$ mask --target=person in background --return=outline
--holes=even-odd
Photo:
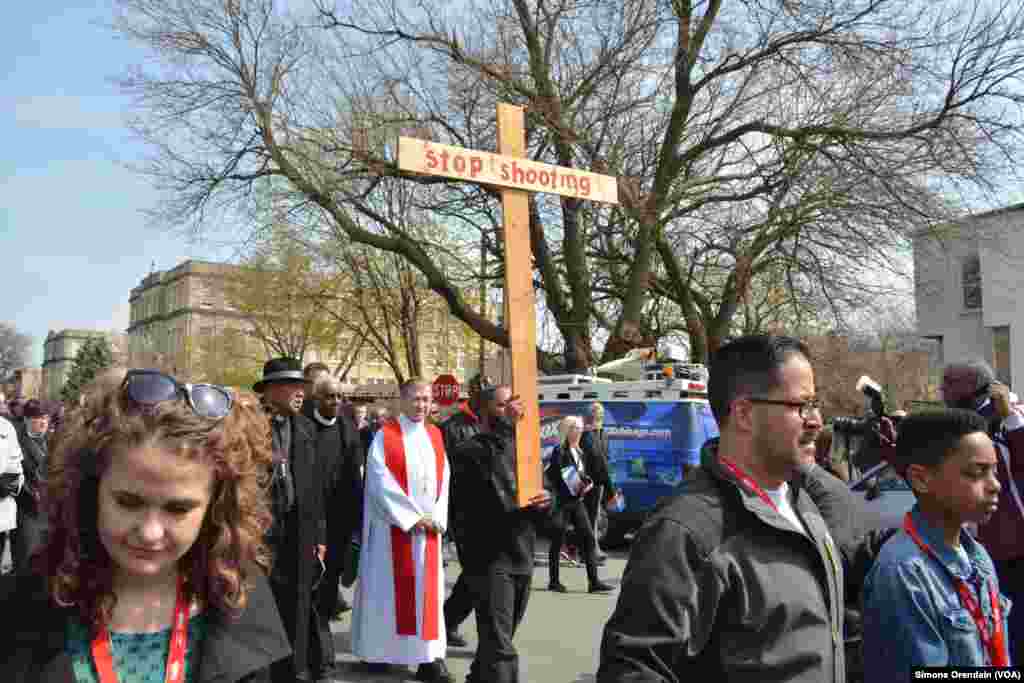
[[[1024,515],[1024,412],[1016,395],[1011,393],[1008,386],[997,381],[993,369],[983,360],[949,364],[944,370],[941,388],[942,398],[947,407],[972,410],[988,421],[988,430],[995,444],[997,459],[997,473],[1001,488],[998,510],[978,527],[978,538],[993,559],[1001,588],[1016,607],[1010,612],[1009,635],[1011,654],[1016,660],[1024,657],[1024,600]]]
[[[121,371],[123,382],[96,394],[76,412],[52,456],[43,501],[53,526],[32,573],[0,580],[0,607],[5,615],[18,615],[18,625],[0,640],[3,680],[31,683],[98,681],[144,682],[153,681],[247,683],[267,681],[270,665],[291,651],[265,575],[270,560],[262,538],[271,521],[263,486],[272,459],[266,419],[253,410],[233,405],[231,394],[218,386],[184,387],[172,377],[153,371]]]
[[[368,407],[364,404],[358,404],[353,407],[353,421],[357,430],[361,431],[369,425],[368,414]]]
[[[480,432],[481,426],[479,415],[482,390],[491,384],[490,379],[476,373],[468,383],[468,400],[462,403],[457,411],[441,425],[446,452],[451,456],[460,444],[468,440]],[[458,630],[462,623],[473,613],[473,596],[463,571],[455,582],[444,606],[448,645],[464,648],[468,643]],[[460,540],[460,528],[462,515],[473,514],[473,510],[460,510],[456,503],[458,494],[453,488],[451,492],[450,535],[454,538],[457,556],[462,558],[462,544]]]
[[[275,663],[271,670],[274,683],[289,683],[312,680],[309,657],[311,639],[319,638],[319,621],[312,598],[314,586],[324,573],[326,535],[321,470],[317,460],[314,425],[300,413],[308,384],[296,359],[283,357],[269,360],[264,365],[262,378],[252,388],[257,393],[262,394],[269,417],[273,456],[270,493],[274,522],[268,534],[268,543],[274,555],[271,587],[292,645],[293,656]]]
[[[23,458],[15,425],[0,416],[0,558],[7,549],[17,525],[17,497],[25,483],[22,465]],[[8,567],[2,567],[6,571]]]
[[[584,504],[585,497],[595,484],[584,462],[584,454],[580,444],[583,431],[583,420],[577,416],[566,416],[559,425],[560,444],[552,451],[545,474],[555,494],[554,518],[552,525],[555,533],[549,548],[549,590],[564,593],[569,591],[560,581],[560,556],[569,523],[573,524],[582,541],[582,550],[588,578],[588,593],[601,593],[613,591],[614,587],[600,580],[598,574],[593,526]]]
[[[974,411],[955,409],[914,414],[903,420],[897,437],[895,467],[910,483],[917,501],[904,520],[903,529],[885,544],[864,585],[864,621],[865,681],[895,683],[911,680],[912,667],[955,667],[1010,666],[1007,615],[1010,603],[1002,596],[995,568],[987,551],[964,528],[965,523],[983,523],[998,509],[1001,486],[996,473],[998,460],[985,419]]]
[[[30,558],[44,543],[47,531],[48,521],[42,509],[41,499],[47,474],[50,414],[49,407],[35,398],[25,403],[22,409],[23,416],[18,425],[18,437],[23,457],[22,465],[25,481],[17,500],[18,522],[12,537],[12,555],[15,572],[30,572]]]
[[[602,551],[598,542],[598,522],[604,506],[615,497],[616,490],[610,476],[609,463],[609,441],[604,429],[605,408],[600,402],[595,401],[590,404],[584,422],[584,431],[580,441],[580,446],[584,454],[584,463],[595,485],[584,497],[584,505],[593,527],[596,557],[599,565],[605,564],[606,556]]]

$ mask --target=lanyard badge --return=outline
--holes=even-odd
[[[771,507],[776,513],[780,512],[774,502],[761,487],[751,476],[727,459],[723,457],[719,457],[720,463],[739,481],[747,488],[754,492],[761,500]]]
[[[953,582],[961,604],[971,615],[987,653],[991,666],[1009,667],[1009,660],[1005,637],[1001,606],[998,593],[993,582],[989,579],[988,588],[994,625],[991,631],[981,609],[979,601],[962,578],[949,572],[944,563],[940,561],[933,549],[921,538],[913,524],[911,515],[908,511],[904,519],[904,530],[924,553],[945,569]]]
[[[167,660],[165,670],[165,683],[183,683],[185,659],[187,648],[189,610],[185,595],[183,578],[179,573],[176,599]],[[110,633],[107,627],[103,626],[92,641],[91,649],[98,676],[98,683],[120,683],[114,668]]]

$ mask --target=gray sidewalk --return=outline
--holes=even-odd
[[[616,603],[618,592],[601,595],[588,593],[584,567],[561,567],[561,581],[570,589],[568,594],[551,593],[547,591],[548,571],[546,566],[537,566],[534,571],[533,588],[525,618],[516,635],[515,643],[520,655],[520,683],[582,683],[594,681],[598,663],[598,652],[602,630]],[[397,667],[388,675],[370,674],[362,670],[350,651],[351,611],[332,625],[338,655],[335,675],[325,680],[340,683],[367,683],[373,681],[392,683],[414,682],[414,669]],[[447,665],[458,683],[464,682],[475,652],[476,642],[475,622],[472,615],[459,631],[470,642],[467,648],[448,648]],[[625,566],[626,551],[610,553],[607,563],[601,570],[601,578],[617,586]],[[450,590],[460,570],[457,563],[451,561],[446,569],[446,580]]]

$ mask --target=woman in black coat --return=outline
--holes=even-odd
[[[559,425],[560,445],[553,449],[545,475],[556,499],[552,520],[553,536],[549,550],[549,590],[564,593],[568,590],[559,580],[560,565],[559,560],[569,522],[573,524],[581,537],[590,593],[610,592],[613,587],[600,581],[597,570],[596,543],[592,523],[583,504],[584,496],[593,488],[593,480],[588,474],[580,441],[583,431],[583,422],[578,416],[566,416]]]
[[[173,680],[185,683],[263,683],[269,681],[272,664],[291,655],[288,640],[265,573],[270,563],[263,537],[271,519],[263,484],[272,459],[266,418],[253,406],[238,405],[227,390],[207,385],[187,386],[156,371],[131,371],[122,383],[99,389],[73,417],[51,457],[40,498],[52,525],[42,548],[32,560],[33,573],[0,580],[0,608],[10,627],[0,642],[1,679],[19,683],[74,683],[93,680],[147,683]]]

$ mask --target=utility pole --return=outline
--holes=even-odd
[[[479,291],[481,306],[481,311],[484,318],[488,317],[486,270],[487,263],[486,244],[486,235],[481,231],[480,252],[480,284]],[[478,371],[481,377],[485,374],[485,339],[481,334],[479,337],[479,346]]]

